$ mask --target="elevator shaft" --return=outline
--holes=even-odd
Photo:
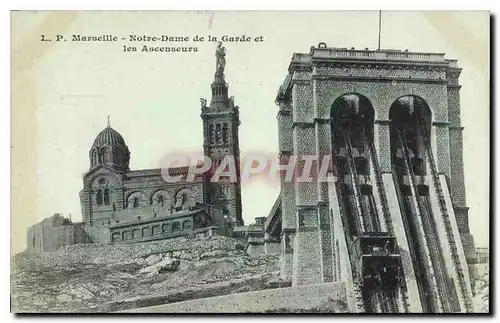
[[[343,130],[342,138],[345,145],[348,173],[343,176],[344,182],[347,178],[351,185],[354,201],[343,196],[341,200],[344,202],[341,208],[342,211],[351,211],[350,214],[343,213],[347,218],[353,218],[348,225],[356,224],[355,229],[350,231],[350,239],[348,239],[348,246],[351,251],[350,255],[351,265],[353,269],[353,281],[355,285],[355,290],[360,290],[360,298],[357,302],[362,302],[363,311],[375,313],[398,313],[404,307],[403,302],[404,290],[401,285],[400,274],[400,258],[397,251],[395,238],[384,232],[380,232],[380,223],[374,197],[370,191],[361,192],[360,185],[361,177],[357,170],[357,166],[354,160],[352,142],[349,132]],[[361,139],[366,144],[366,137]],[[367,145],[369,151],[371,146]],[[370,186],[366,185],[365,190]]]
[[[343,137],[345,144],[347,158],[349,170],[352,186],[359,218],[358,218],[357,222],[359,225],[357,232],[359,234],[365,231],[365,219],[368,213],[363,204],[361,198],[361,194],[359,186],[359,178],[353,156],[352,146],[349,134],[348,132],[343,132]]]
[[[408,245],[410,256],[412,260],[417,286],[420,291],[425,291],[429,290],[429,285],[426,278],[428,276],[425,264],[425,254],[423,250],[423,244],[419,242],[418,238],[420,237],[415,226],[416,225],[412,218],[411,199],[402,195],[400,184],[400,177],[395,166],[392,166],[393,180],[395,184],[395,189],[400,206],[402,217],[403,225],[409,241]],[[432,301],[430,295],[425,292],[421,292],[420,296],[423,312],[431,312],[428,304]]]
[[[431,273],[433,282],[439,293],[439,297],[436,298],[440,306],[438,307],[445,312],[450,312],[450,301],[446,278],[445,276],[446,270],[443,259],[442,252],[439,242],[439,238],[436,231],[436,226],[433,220],[432,210],[429,206],[428,198],[424,196],[419,197],[419,192],[416,185],[417,180],[410,162],[409,151],[407,144],[407,139],[403,130],[398,132],[403,155],[404,162],[407,173],[409,176],[410,186],[418,212],[417,216],[420,216],[423,231],[427,245],[428,255],[431,261],[432,269]]]

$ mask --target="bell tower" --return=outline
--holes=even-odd
[[[201,98],[201,117],[203,121],[204,137],[204,154],[212,159],[212,170],[214,171],[223,163],[229,162],[228,167],[223,167],[224,172],[232,171],[236,172],[235,176],[221,176],[219,180],[214,182],[207,178],[206,183],[207,201],[222,208],[225,217],[235,225],[243,225],[242,215],[241,198],[240,170],[239,163],[240,157],[238,128],[240,124],[238,107],[234,105],[234,97],[228,97],[228,85],[225,81],[224,71],[225,65],[225,49],[219,41],[216,53],[216,70],[213,83],[211,85],[212,98],[209,106],[206,105],[206,100]]]

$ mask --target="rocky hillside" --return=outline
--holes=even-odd
[[[161,241],[137,244],[112,246],[104,245],[73,245],[51,253],[37,254],[20,253],[12,261],[11,278],[12,312],[108,312],[170,303],[187,300],[288,286],[290,284],[279,281],[279,256],[266,256],[252,257],[246,254],[236,240],[224,237],[213,237],[198,239]],[[489,288],[489,272],[488,265],[475,265],[473,287],[475,312],[488,312]]]
[[[212,237],[192,240],[161,241],[137,244],[112,246],[94,245],[75,245],[62,248],[56,252],[40,254],[19,253],[12,261],[11,282],[12,312],[107,312],[193,299],[284,286],[279,280],[279,256],[268,256],[252,257],[246,254],[236,240],[224,237]]]

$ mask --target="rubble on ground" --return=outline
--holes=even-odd
[[[489,264],[478,264],[473,266],[475,271],[477,272],[477,278],[473,279],[472,280],[473,304],[475,313],[489,313]]]
[[[265,255],[254,257],[247,255],[234,239],[218,236],[208,238],[169,240],[123,245],[105,245],[81,244],[64,247],[55,252],[36,254],[20,253],[13,258],[11,275],[12,312],[105,312],[219,295],[278,287],[279,265],[279,255]]]

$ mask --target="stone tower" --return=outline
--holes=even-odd
[[[238,107],[234,105],[234,101],[233,97],[228,97],[228,85],[225,81],[224,71],[225,67],[225,49],[220,42],[216,52],[216,70],[213,83],[211,85],[212,98],[209,106],[206,105],[206,101],[202,98],[202,110],[201,117],[203,121],[204,137],[204,154],[212,159],[212,170],[218,168],[220,164],[224,162],[224,158],[228,162],[235,161],[228,168],[224,168],[224,171],[234,171],[234,176],[232,179],[228,176],[222,177],[220,181],[214,182],[207,180],[206,187],[206,199],[208,203],[216,205],[222,208],[225,216],[229,218],[234,225],[243,225],[242,215],[241,198],[240,169],[239,164],[240,156],[238,130],[240,124]]]
[[[90,164],[89,171],[85,173],[83,180],[84,184],[83,188],[79,193],[83,218],[84,222],[89,225],[106,222],[111,219],[114,212],[123,209],[123,205],[124,191],[122,187],[122,174],[129,172],[130,152],[121,134],[111,127],[108,116],[108,124],[96,137],[89,151],[89,158]]]
[[[463,170],[462,135],[458,78],[461,70],[455,60],[445,59],[444,54],[403,52],[395,50],[358,50],[342,48],[329,48],[322,42],[305,54],[294,54],[285,80],[277,95],[280,161],[285,165],[291,157],[297,158],[297,171],[303,170],[304,156],[317,156],[310,175],[315,179],[310,182],[286,181],[282,172],[281,191],[282,214],[281,239],[282,244],[281,275],[296,285],[338,281],[346,284],[349,308],[356,312],[471,312],[472,296],[467,264],[474,261],[474,244],[469,231]],[[323,180],[318,174],[325,159],[330,180]]]

